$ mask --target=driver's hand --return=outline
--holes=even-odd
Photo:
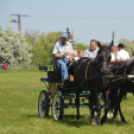
[[[66,57],[70,54],[67,52],[66,51],[63,55],[65,56],[63,57]]]

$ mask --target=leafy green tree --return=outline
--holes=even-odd
[[[31,64],[31,61],[32,53],[30,53],[30,52],[32,48],[32,46],[28,45],[27,42],[26,43],[24,36],[20,33],[22,32],[13,32],[13,30],[9,27],[4,30],[3,30],[1,26],[0,29],[0,64],[7,63],[8,63],[9,68],[25,68],[29,66],[27,65]]]
[[[31,30],[30,33],[26,28],[25,37],[26,41],[30,44],[33,44],[38,41],[39,31],[35,30]]]
[[[124,49],[128,52],[131,57],[132,57],[132,51],[134,51],[134,44],[131,44],[133,43],[129,40],[124,38],[120,38],[122,39],[118,40],[118,43],[123,43],[125,45]]]
[[[76,41],[75,45],[76,44],[74,48],[74,49],[79,50],[83,50],[84,51],[88,49],[89,47],[88,46],[81,43],[77,43]]]
[[[33,43],[32,44],[32,40],[30,40],[31,36],[30,38],[30,34],[26,34],[25,37],[28,42],[28,43],[32,45],[32,54],[33,52],[32,62],[35,64],[41,63],[48,64],[53,62],[52,53],[54,46],[56,43],[56,42],[60,40],[60,37],[62,32],[51,32],[46,34],[44,33],[40,33],[42,34],[38,35],[38,41],[37,41]]]

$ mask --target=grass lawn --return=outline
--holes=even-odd
[[[107,119],[106,123],[102,126],[96,126],[98,125],[91,126],[90,121],[89,109],[80,109],[82,122],[81,123],[77,122],[75,117],[76,113],[76,109],[65,109],[64,112],[64,116],[63,121],[54,121],[51,115],[51,109],[47,118],[42,118],[44,119],[39,118],[38,113],[38,96],[40,92],[40,91],[44,89],[44,84],[39,81],[39,78],[45,76],[46,74],[37,70],[6,70],[8,71],[2,70],[4,71],[0,71],[0,134],[16,134],[20,133],[25,134],[107,134],[105,133],[112,134],[134,134],[134,123],[133,119],[134,113],[134,97],[130,94],[129,93],[127,99],[122,102],[121,104],[122,110],[128,122],[127,124],[120,122],[120,117],[118,116],[119,121],[115,121],[112,119]]]

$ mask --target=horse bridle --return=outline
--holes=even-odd
[[[97,64],[99,68],[101,66],[104,65],[110,66],[108,65],[110,64],[106,62],[100,63],[100,60],[97,56],[95,59],[95,63],[94,67],[95,65],[93,72],[95,71],[96,73]],[[100,74],[100,70],[96,75],[96,76]],[[108,73],[110,71],[109,67],[108,69]],[[110,52],[109,49],[108,51]],[[110,62],[110,61],[109,60],[109,62]]]

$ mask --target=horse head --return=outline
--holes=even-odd
[[[101,75],[106,75],[109,71],[109,67],[111,59],[112,45],[113,47],[114,37],[114,31],[113,34],[113,38],[109,46],[103,46],[100,44],[98,43],[100,42],[97,42],[99,47],[99,50],[95,60],[99,67],[99,71],[101,72]]]

